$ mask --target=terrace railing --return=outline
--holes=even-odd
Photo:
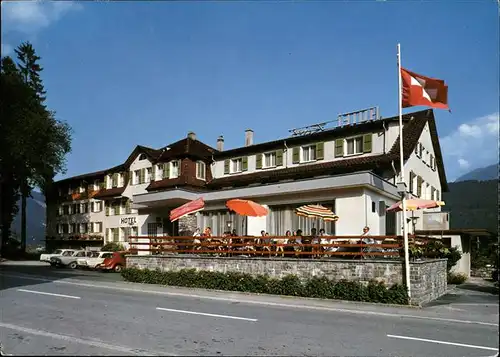
[[[227,237],[157,236],[133,236],[129,238],[130,250],[142,255],[147,254],[161,255],[184,254],[202,256],[221,256],[232,257],[236,256],[316,258],[339,257],[355,259],[378,258],[400,258],[402,247],[402,238],[398,236],[368,236],[379,243],[368,244],[361,241],[366,236],[323,236],[320,243],[307,236],[297,237],[276,236],[256,237],[251,236]]]

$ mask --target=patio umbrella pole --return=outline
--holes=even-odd
[[[404,191],[402,194],[402,214],[403,228],[404,250],[405,272],[405,281],[409,298],[411,302],[410,272],[409,255],[408,236],[407,232],[406,211],[406,190],[404,170],[404,160],[403,153],[404,155],[403,144],[403,133],[402,110],[402,88],[401,65],[401,56],[400,45],[398,42],[397,49],[398,80],[399,89],[398,87],[399,127],[399,133],[400,141],[399,139],[400,153],[400,168],[401,182],[403,183]]]

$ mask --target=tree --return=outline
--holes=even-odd
[[[44,89],[40,75],[42,68],[38,63],[40,59],[30,43],[23,43],[15,50],[19,60],[18,67],[10,57],[2,58],[0,140],[2,144],[0,148],[0,221],[2,233],[2,250],[10,232],[10,226],[17,209],[17,198],[21,195],[24,200],[21,207],[23,212],[21,243],[23,250],[26,245],[25,216],[25,200],[30,194],[32,187],[39,186],[45,194],[49,190],[55,175],[65,170],[65,156],[71,151],[71,129],[68,124],[57,120],[53,111],[48,110],[44,104],[46,93]]]

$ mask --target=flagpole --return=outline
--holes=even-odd
[[[405,190],[402,194],[402,222],[403,232],[404,250],[405,272],[405,281],[409,298],[411,299],[410,277],[409,254],[409,247],[406,217],[406,189],[404,169],[403,131],[402,110],[402,88],[401,65],[401,56],[400,45],[398,42],[397,47],[398,78],[398,92],[399,126],[399,130],[400,164],[400,181]]]

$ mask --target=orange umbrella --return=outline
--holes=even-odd
[[[268,213],[268,209],[259,204],[249,200],[233,199],[226,202],[227,208],[235,212],[240,215],[245,216],[253,216],[251,217],[266,216]]]

